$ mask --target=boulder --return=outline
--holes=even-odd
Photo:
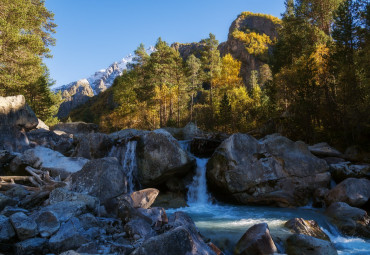
[[[370,177],[370,165],[368,164],[353,164],[350,162],[340,162],[342,163],[330,164],[330,170],[333,180],[338,183],[348,178],[366,178]]]
[[[35,220],[37,224],[39,233],[40,233],[41,237],[46,238],[51,236],[56,232],[58,231],[60,227],[60,223],[58,219],[55,214],[51,211],[45,211],[39,214],[38,214]]]
[[[131,196],[133,203],[133,207],[137,208],[141,208],[148,209],[154,202],[159,193],[159,190],[152,188],[148,188],[142,190],[136,191],[131,194]]]
[[[118,196],[127,192],[127,184],[126,177],[121,166],[116,158],[110,157],[105,158],[92,160],[85,165],[84,166],[81,171],[72,174],[71,179],[71,190],[77,192],[87,194],[99,198],[100,202],[104,204],[108,199]]]
[[[186,227],[179,226],[163,234],[156,236],[150,238],[143,242],[141,246],[132,252],[131,255],[150,255],[154,254],[159,255],[178,254],[195,255],[215,255],[216,253],[206,244],[202,240],[195,237],[192,234]]]
[[[165,127],[158,130],[164,130],[169,133],[174,137],[177,139],[182,140],[190,140],[194,138],[195,137],[204,135],[203,134],[203,132],[197,127],[195,123],[189,122],[185,127],[181,128]]]
[[[312,202],[313,207],[320,208],[325,207],[326,203],[325,204],[325,199],[328,193],[329,193],[329,189],[327,188],[319,188],[315,190],[313,196],[313,204]]]
[[[32,238],[27,240],[26,240],[15,244],[15,254],[20,255],[26,255],[41,254],[45,254],[48,248],[48,240],[44,238]]]
[[[76,140],[77,145],[74,152],[71,156],[78,157],[83,157],[89,159],[93,159],[107,157],[113,145],[113,141],[110,139],[108,135],[100,133],[90,133],[90,134],[78,136]]]
[[[0,211],[1,211],[7,206],[12,206],[18,204],[16,203],[18,202],[13,199],[7,196],[2,194],[1,192],[0,194]]]
[[[38,233],[37,226],[36,222],[33,219],[22,212],[18,212],[10,216],[10,221],[17,235],[20,240],[23,240],[31,238],[37,235]]]
[[[0,215],[0,243],[5,242],[7,242],[14,237],[16,233],[15,232],[8,217],[4,216],[5,215]]]
[[[80,222],[77,218],[71,218],[70,220],[63,224],[59,230],[55,235],[50,238],[49,242],[50,250],[56,253],[60,253],[64,251],[78,249],[82,245],[90,241],[82,234],[83,229]]]
[[[4,166],[8,165],[11,161],[16,155],[13,154],[6,150],[0,150],[0,174],[2,174],[1,171]]]
[[[14,214],[18,212],[22,212],[26,214],[29,214],[29,211],[25,209],[17,207],[10,206],[6,206],[1,212],[1,215],[3,215],[7,217],[9,217]]]
[[[132,220],[125,224],[124,229],[124,230],[128,235],[130,238],[135,240],[143,238],[145,240],[153,236],[155,236],[155,232],[152,230],[151,226],[148,222],[143,219],[138,218]]]
[[[49,203],[51,204],[55,204],[59,202],[66,201],[79,201],[85,203],[88,209],[93,210],[97,209],[99,204],[99,200],[95,197],[93,197],[89,195],[70,191],[64,188],[55,188],[50,194],[49,199]]]
[[[168,223],[168,220],[166,212],[164,208],[154,207],[149,209],[138,208],[138,211],[144,215],[151,219],[151,226],[153,226],[155,228],[159,228]]]
[[[10,189],[5,192],[5,195],[12,198],[16,200],[21,200],[25,198],[26,196],[30,195],[30,192],[23,187],[21,186],[16,186]]]
[[[305,220],[301,218],[295,218],[288,221],[284,224],[285,227],[289,229],[292,233],[297,234],[301,234],[311,236],[320,239],[328,241],[330,241],[330,239],[321,229],[317,222],[313,220]]]
[[[347,204],[343,202],[335,202],[330,205],[326,210],[326,215],[330,217],[330,221],[337,226],[340,231],[347,235],[352,236],[358,236],[368,238],[370,238],[370,218],[365,211],[359,208],[352,207]]]
[[[261,223],[251,226],[241,238],[236,245],[234,250],[234,254],[238,255],[239,254],[246,255],[251,254],[249,255],[256,254],[270,254],[277,253],[277,249],[273,240],[272,239],[267,223]]]
[[[224,141],[216,150],[207,165],[207,173],[208,183],[210,187],[215,193],[235,200],[240,203],[246,204],[255,203],[253,204],[274,205],[283,207],[290,206],[301,206],[306,204],[316,188],[327,187],[330,181],[330,174],[328,171],[328,166],[325,161],[314,156],[308,150],[307,145],[302,142],[294,142],[285,137],[276,134],[267,136],[263,139],[259,141],[247,134],[234,134]]]
[[[4,149],[9,151],[22,152],[29,148],[29,142],[24,132],[33,129],[38,125],[38,120],[35,114],[27,104],[23,95],[17,95],[19,96],[0,97],[0,145],[1,145],[0,149]]]
[[[109,134],[108,137],[117,142],[122,141],[128,141],[133,139],[137,139],[141,136],[147,133],[149,133],[149,131],[140,130],[132,129],[125,129]]]
[[[40,215],[46,212],[50,212],[54,214],[58,220],[60,222],[64,222],[68,220],[73,217],[76,217],[87,212],[87,204],[81,201],[61,201],[63,202],[58,202],[54,204],[41,208],[41,210],[35,213],[34,217],[37,219]]]
[[[323,143],[319,143],[311,146],[308,146],[308,148],[313,155],[320,157],[343,157],[343,154],[326,143],[324,141]]]
[[[340,183],[330,190],[325,199],[327,206],[335,202],[345,202],[351,206],[360,207],[366,204],[370,197],[370,180],[362,178],[363,179],[349,178]]]
[[[98,125],[92,123],[78,122],[73,122],[69,123],[61,123],[54,125],[56,126],[51,127],[51,130],[56,131],[62,131],[68,134],[79,135],[83,134],[96,133],[98,130]]]
[[[20,170],[26,166],[30,166],[34,168],[49,171],[51,176],[55,177],[60,176],[63,180],[71,174],[80,171],[82,168],[89,160],[82,158],[76,158],[66,157],[60,153],[50,149],[41,146],[35,147],[37,148],[27,150],[22,154],[13,159],[10,165],[11,171],[15,172]]]
[[[43,129],[36,129],[38,130],[33,130],[29,132],[27,132],[27,134],[29,141],[35,145],[42,146],[59,152],[63,154],[63,155],[70,156],[70,155],[74,148],[73,141],[72,137],[69,135],[63,132],[56,132]]]
[[[338,254],[333,244],[328,241],[301,234],[295,234],[293,235],[287,239],[287,246],[286,251],[288,255],[303,255],[301,254],[310,255],[323,255],[321,254],[330,255],[336,255]]]
[[[183,135],[183,139],[185,140],[189,140],[194,138],[195,137],[204,135],[203,134],[203,132],[197,127],[195,123],[191,122],[189,122],[183,129],[182,131]]]
[[[164,182],[171,177],[175,175],[184,175],[194,168],[195,161],[189,157],[187,153],[181,148],[177,140],[172,137],[169,133],[164,130],[147,133],[140,137],[137,149],[137,163],[140,183],[144,186],[152,186],[160,184]]]

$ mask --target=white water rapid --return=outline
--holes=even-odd
[[[129,141],[123,146],[113,146],[109,154],[109,156],[114,157],[116,157],[120,162],[123,168],[123,170],[127,177],[127,180],[128,192],[131,193],[134,191],[135,185],[134,180],[136,172],[137,167],[136,160],[136,151],[137,141]]]
[[[343,236],[328,220],[324,214],[322,209],[318,209],[307,206],[299,208],[282,208],[259,206],[247,206],[224,204],[221,203],[215,204],[210,203],[210,196],[207,191],[206,178],[206,166],[208,159],[196,158],[197,168],[193,181],[189,187],[188,196],[188,203],[189,207],[170,209],[166,210],[169,215],[177,211],[183,211],[189,214],[202,234],[208,238],[227,255],[233,254],[233,249],[235,245],[248,228],[255,224],[264,222],[268,224],[272,236],[277,237],[283,240],[291,234],[288,229],[284,228],[284,223],[289,220],[296,217],[308,220],[315,220],[328,235],[338,251],[340,255],[348,254],[353,255],[366,255],[370,254],[370,240],[346,236]],[[189,141],[180,141],[180,144],[183,149],[189,152]],[[283,245],[277,242],[277,246],[283,249]]]

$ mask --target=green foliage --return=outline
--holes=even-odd
[[[56,26],[53,22],[53,14],[46,9],[42,0],[2,0],[0,6],[0,95],[5,96],[23,94],[32,90],[32,84],[37,83],[39,79],[43,76],[42,57],[50,57],[49,52],[49,46],[54,45],[55,41],[51,36]]]
[[[290,0],[286,2],[287,9],[283,17],[283,23],[279,32],[280,38],[275,50],[273,67],[274,77],[273,84],[276,95],[268,97],[276,101],[277,108],[283,110],[285,133],[295,139],[301,139],[311,142],[325,140],[342,146],[362,143],[370,133],[368,127],[370,122],[366,108],[370,110],[368,83],[364,59],[369,59],[369,55],[366,56],[366,34],[369,35],[369,30],[366,26],[366,2],[359,0],[299,0],[294,2]]]

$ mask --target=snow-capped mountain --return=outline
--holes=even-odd
[[[70,83],[54,89],[56,92],[61,91],[64,101],[61,105],[58,112],[57,116],[60,118],[64,118],[68,116],[70,111],[80,105],[84,103],[91,97],[99,94],[104,91],[112,85],[116,77],[120,76],[124,70],[126,70],[129,64],[134,62],[134,55],[131,54],[117,62],[115,62],[105,69],[99,70],[89,77]],[[150,54],[156,49],[152,46],[147,49],[147,53]]]

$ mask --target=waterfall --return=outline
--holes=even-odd
[[[109,156],[114,157],[116,157],[119,161],[123,168],[123,170],[127,177],[127,180],[128,192],[131,193],[134,191],[134,180],[137,169],[136,158],[136,151],[137,141],[129,141],[123,146],[113,146],[109,154]]]
[[[194,175],[192,183],[188,186],[188,190],[187,199],[189,205],[209,205],[211,200],[209,195],[207,191],[206,172],[206,166],[209,158],[199,158],[190,153],[190,141],[180,141],[180,146],[191,155],[196,159],[196,174]]]
[[[187,196],[189,205],[190,204],[196,204],[205,205],[210,204],[210,197],[207,191],[206,174],[206,166],[209,159],[207,158],[199,158],[195,157],[197,166],[196,170],[196,174],[194,175],[192,183],[188,186],[188,192]]]

